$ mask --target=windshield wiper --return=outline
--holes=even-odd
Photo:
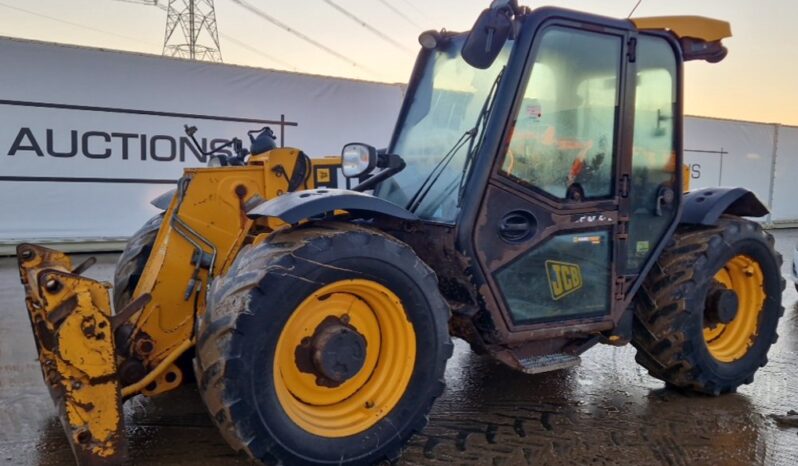
[[[445,171],[450,162],[463,146],[468,142],[469,146],[463,171],[464,175],[476,150],[479,146],[474,144],[477,135],[483,130],[489,115],[492,109],[492,103],[496,94],[496,90],[505,70],[504,66],[494,81],[484,102],[474,126],[465,131],[452,147],[433,168],[424,180],[415,195],[411,198],[406,207],[410,212],[415,212],[436,182]],[[461,178],[460,188],[462,191],[463,183]]]
[[[470,168],[476,153],[478,153],[484,139],[484,130],[487,123],[488,117],[492,111],[497,89],[506,67],[503,67],[493,84],[484,103],[476,124],[474,128],[480,136],[478,144],[473,144],[477,141],[476,137],[472,138],[464,162],[458,189],[458,198],[457,207],[460,207],[467,178],[470,177]]]
[[[424,180],[418,190],[410,200],[406,207],[410,212],[415,212],[432,187],[442,174],[457,152],[470,140],[475,136],[475,128],[471,128],[465,131],[454,145],[434,167]]]

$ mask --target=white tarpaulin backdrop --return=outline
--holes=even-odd
[[[197,137],[214,147],[235,136],[247,140],[246,131],[269,125],[278,136],[284,134],[284,145],[301,148],[312,157],[339,153],[345,142],[362,141],[381,147],[387,144],[404,91],[400,86],[171,59],[158,57],[0,38],[0,197],[0,242],[83,238],[101,239],[127,237],[156,212],[148,200],[173,187],[184,167],[203,165],[193,152],[183,131],[184,124],[198,126]]]
[[[775,224],[798,224],[798,181],[798,127],[780,125],[694,117],[686,117],[685,122],[684,156],[686,164],[690,166],[692,189],[717,186],[742,186],[754,192],[760,200],[770,208],[771,214],[763,222]]]
[[[0,245],[25,241],[111,239],[127,237],[156,212],[148,200],[171,188],[184,167],[201,165],[182,130],[185,124],[198,126],[197,136],[208,146],[216,146],[233,137],[246,138],[246,131],[270,125],[287,146],[299,147],[312,156],[336,154],[346,142],[361,141],[380,147],[387,145],[403,95],[402,85],[381,84],[242,67],[174,60],[158,57],[0,38],[0,197]],[[798,127],[690,117],[685,122],[685,160],[690,166],[692,187],[741,186],[751,189],[773,212],[766,222],[798,222],[798,203],[793,201],[798,191]]]

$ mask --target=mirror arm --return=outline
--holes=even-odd
[[[387,154],[388,161],[388,165],[386,169],[380,172],[360,183],[352,189],[353,191],[362,192],[372,189],[378,184],[393,176],[403,170],[406,165],[405,161],[398,155],[392,154]]]

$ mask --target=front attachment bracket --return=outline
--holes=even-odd
[[[35,338],[44,379],[56,406],[69,442],[79,465],[102,465],[119,464],[128,456],[123,424],[122,400],[117,374],[117,368],[108,285],[76,274],[68,257],[61,252],[30,244],[22,244],[17,247],[20,277],[26,291],[26,303]]]

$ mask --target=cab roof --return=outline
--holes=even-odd
[[[631,18],[632,22],[638,30],[667,30],[671,32],[679,38],[690,38],[702,40],[708,42],[715,42],[732,36],[730,24],[728,22],[699,16],[663,16],[659,17],[653,17]]]

